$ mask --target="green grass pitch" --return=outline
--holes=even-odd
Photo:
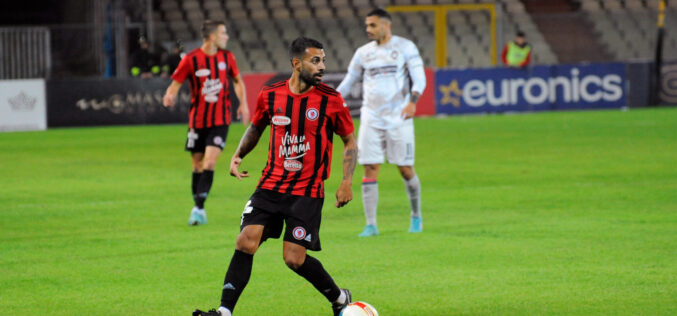
[[[384,165],[380,177],[379,225],[382,235],[367,240],[356,237],[364,225],[360,194],[361,167],[356,172],[354,183],[355,200],[341,210],[332,206],[341,171],[340,138],[335,138],[332,176],[328,181],[322,225],[322,252],[315,253],[340,286],[351,289],[355,299],[370,302],[384,315],[677,315],[677,107],[641,110],[568,112],[416,119],[416,169],[421,180],[424,232],[417,235],[407,233],[409,214],[404,186],[394,166]],[[212,193],[207,202],[209,225],[189,228],[186,223],[192,203],[189,190],[190,170],[189,155],[183,151],[186,125],[65,129],[0,134],[0,315],[189,315],[194,308],[207,309],[218,305],[223,277],[233,251],[242,209],[255,186],[266,159],[267,135],[243,163],[254,177],[240,182],[227,175],[228,162],[242,134],[243,126],[235,123],[230,130],[227,147],[218,164]],[[265,242],[255,257],[252,278],[237,307],[236,315],[331,315],[330,306],[314,288],[284,265],[280,240]]]

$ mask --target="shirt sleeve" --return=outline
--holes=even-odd
[[[343,95],[349,94],[355,82],[361,77],[363,69],[360,56],[359,55],[359,49],[355,53],[349,65],[346,75],[342,81],[336,89],[338,91]]]
[[[261,91],[257,98],[256,108],[252,120],[252,124],[260,128],[262,128],[270,124],[270,120],[271,120],[265,96],[268,95]]]
[[[417,92],[422,94],[426,86],[426,78],[424,68],[424,64],[422,59],[417,48],[413,42],[409,42],[406,48],[404,51],[404,55],[407,66],[412,82],[411,92]]]
[[[240,73],[239,68],[238,68],[234,54],[232,52],[228,52],[227,55],[228,71],[228,75],[233,78],[237,77]]]
[[[350,134],[354,132],[354,128],[353,121],[346,103],[343,98],[339,94],[335,99],[334,107],[336,112],[334,122],[335,129],[335,133],[341,136],[345,136]]]
[[[188,76],[188,75],[192,73],[192,67],[189,61],[189,58],[185,57],[183,58],[182,58],[177,67],[171,78],[176,81],[180,83],[184,82]]]

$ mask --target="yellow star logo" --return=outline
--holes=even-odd
[[[440,101],[440,105],[446,105],[450,104],[456,107],[460,107],[460,98],[462,95],[462,90],[459,89],[457,80],[453,80],[448,86],[443,85],[439,85],[438,88],[443,95]]]

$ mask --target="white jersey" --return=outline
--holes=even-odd
[[[423,62],[414,43],[407,39],[397,36],[392,36],[388,42],[379,46],[376,41],[372,41],[357,49],[350,63],[346,76],[337,89],[342,95],[347,95],[356,81],[361,77],[363,82],[363,103],[361,109],[361,121],[376,128],[385,129],[396,127],[402,124],[403,120],[401,113],[404,108],[408,104],[412,90],[422,94],[426,84]]]

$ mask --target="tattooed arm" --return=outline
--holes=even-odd
[[[241,163],[243,158],[255,147],[259,140],[265,128],[266,127],[261,128],[251,123],[248,128],[245,132],[231,160],[230,167],[230,174],[235,177],[239,180],[244,177],[248,177],[249,176],[247,171],[240,172],[238,169]]]
[[[343,178],[336,195],[337,200],[335,206],[340,208],[352,200],[353,196],[352,187],[352,179],[356,164],[357,158],[357,147],[354,132],[341,137],[344,143],[343,162]]]

